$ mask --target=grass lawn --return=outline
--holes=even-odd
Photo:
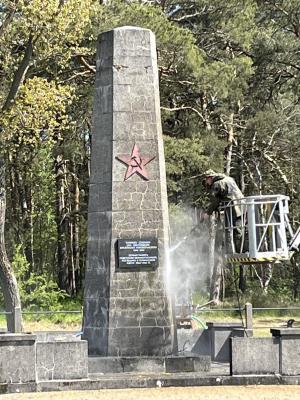
[[[38,315],[34,314],[32,315],[24,315],[23,318],[25,332],[43,331],[68,331],[81,332],[82,314],[60,314],[53,316]],[[291,318],[295,319],[294,327],[300,327],[300,310],[295,310],[288,313],[285,309],[284,311],[270,313],[260,312],[256,312],[253,319],[254,331],[254,336],[270,336],[270,328],[282,327],[286,325],[287,320]],[[239,313],[204,312],[196,314],[204,323],[209,322],[228,322],[241,323],[241,317]],[[6,321],[4,316],[0,314],[0,328],[6,328]],[[195,322],[194,327],[202,328],[199,323]]]
[[[255,312],[253,316],[254,336],[271,336],[270,329],[271,328],[285,327],[288,320],[292,318],[295,320],[294,325],[296,327],[300,327],[300,310],[291,310],[289,313],[288,310],[278,310],[280,311],[265,312],[259,311]],[[232,313],[208,312],[200,313],[198,315],[203,322],[227,322],[242,323],[240,314],[236,312]],[[243,323],[245,323],[245,317],[242,313]]]
[[[23,315],[23,326],[25,332],[46,331],[68,331],[81,332],[82,318],[81,314],[61,314],[53,316],[48,316],[32,314],[33,315]],[[6,327],[6,322],[5,318],[2,314],[0,317],[0,328],[5,329]]]

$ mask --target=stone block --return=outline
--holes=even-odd
[[[89,213],[98,212],[104,212],[108,211],[108,212],[112,210],[112,182],[105,182],[101,183],[91,183],[89,189]]]
[[[158,145],[156,140],[150,140],[147,138],[146,140],[140,141],[139,142],[139,147],[141,155],[142,156],[155,156],[155,159],[157,154],[158,146]],[[129,141],[131,140],[126,139],[124,140],[120,140],[116,143],[114,143],[114,156],[121,155],[126,155],[131,154],[131,152],[134,146],[135,140]],[[150,163],[146,165],[151,165],[152,161]]]
[[[241,338],[235,337],[231,339],[231,375],[244,375],[279,374],[279,338],[262,338],[258,337],[256,338],[252,337],[248,338],[245,337]]]
[[[108,341],[107,328],[92,327],[88,327],[84,325],[82,338],[88,342],[88,353],[89,355],[98,356],[107,356],[108,350]]]
[[[190,352],[194,354],[206,356],[211,356],[211,340],[210,335],[208,329],[178,329],[177,332],[178,347],[178,351],[183,352]]]
[[[140,232],[140,228],[146,232],[147,230],[163,228],[163,219],[162,211],[158,209],[159,210],[128,210],[126,213],[126,219],[124,215],[124,211],[115,211],[113,215],[112,224],[112,237],[116,239],[126,237],[127,239],[141,237]],[[143,235],[142,237],[146,238],[148,237]]]
[[[97,71],[102,66],[107,64],[111,65],[113,57],[113,31],[109,31],[100,36],[98,41],[97,48]]]
[[[155,49],[155,39],[154,35],[150,30],[146,29],[142,29],[138,27],[124,26],[125,27],[120,27],[113,30],[113,35],[114,45],[113,49],[114,55],[114,60],[122,62],[125,56],[134,57],[138,57],[142,58],[147,57],[151,58],[156,56]]]
[[[103,282],[109,281],[109,277],[108,275],[103,273],[104,270],[110,266],[109,259],[109,258],[104,256],[103,254],[99,261],[99,259],[98,252],[94,249],[96,248],[90,248],[90,246],[88,246],[88,252],[89,258],[86,265],[86,271],[92,271],[92,277],[96,276],[95,275],[95,270],[98,275],[101,276]],[[105,292],[105,288],[103,288],[102,291]],[[89,296],[91,296],[90,292],[89,294],[88,292]],[[109,271],[105,271],[108,272],[109,274]],[[91,279],[88,280],[91,281]]]
[[[137,287],[122,289],[114,287],[110,290],[110,293],[111,297],[125,297],[123,298],[130,297],[138,297],[138,289]]]
[[[194,372],[194,359],[191,357],[184,357],[177,356],[179,357],[166,357],[165,362],[165,372],[169,373],[184,372]]]
[[[211,360],[210,356],[193,356],[195,355],[189,356],[184,354],[180,356],[171,356],[165,358],[165,372],[168,373],[192,372],[207,372],[210,370]]]
[[[209,322],[205,325],[207,325],[211,343],[211,353],[212,361],[225,362],[230,362],[230,338],[236,336],[246,336],[245,330],[243,328],[241,324],[235,323],[219,323]]]
[[[93,145],[92,144],[93,151],[91,155],[91,170],[90,183],[101,183],[106,182],[111,183],[112,179],[112,172],[111,165],[113,158],[113,151],[112,144],[104,140],[96,140],[95,138]]]
[[[141,181],[118,181],[113,183],[112,187],[113,193],[120,193],[123,195],[117,196],[113,196],[112,201],[112,209],[115,211],[120,211],[125,210],[129,211],[134,210],[160,210],[161,206],[160,197],[160,188],[155,181],[148,182],[140,180]]]
[[[280,341],[279,356],[280,364],[279,369],[281,374],[289,376],[300,375],[300,328],[283,328],[281,329],[271,329],[271,332],[274,338],[278,339]]]
[[[113,110],[113,88],[111,84],[106,84],[108,85],[104,85],[96,87],[95,99],[94,104],[94,109],[96,109],[99,114],[111,114]],[[94,131],[95,132],[96,132],[97,126],[95,126]]]
[[[37,342],[44,342],[63,341],[72,341],[77,340],[75,341],[81,340],[81,336],[78,332],[70,331],[37,331],[39,332],[35,332],[37,338]]]
[[[110,260],[109,255],[105,252],[102,253],[100,252],[103,247],[103,242],[99,240],[94,247],[91,246],[92,242],[89,243],[88,248],[88,256],[89,258],[86,266],[86,270],[92,272],[92,280],[95,276],[95,274],[101,276],[102,282],[109,282],[109,273],[110,271],[106,269],[110,267]],[[101,290],[105,291],[105,287]]]
[[[96,74],[95,86],[98,87],[104,86],[104,88],[107,84],[111,84],[113,77],[112,58],[107,58],[109,59],[105,59],[104,63],[99,62],[99,69],[97,73]],[[99,99],[95,99],[101,101],[100,97]],[[96,66],[98,64],[97,63],[98,59],[96,62]]]
[[[280,373],[283,375],[300,375],[300,336],[289,337],[281,337],[280,344],[280,359],[281,363],[280,368]]]
[[[161,206],[159,199],[156,192],[149,189],[155,185],[148,184],[141,188],[142,191],[138,192],[133,192],[133,194],[125,193],[123,199],[117,199],[116,195],[114,198],[113,206],[115,210],[125,209],[130,210],[136,209],[145,210],[159,210]]]
[[[159,356],[172,353],[172,338],[171,327],[159,327],[155,326],[151,327],[146,327],[136,326],[134,327],[110,328],[109,333],[109,346],[111,355],[116,356]]]
[[[164,358],[160,357],[95,357],[89,357],[89,373],[113,373],[136,372],[145,372],[149,373],[154,372],[165,372],[164,363]]]
[[[126,85],[122,84],[124,85],[118,85],[114,86],[113,108],[113,112],[124,112],[131,113],[132,109],[131,90],[132,85]]]
[[[120,84],[141,85],[147,83],[149,84],[153,82],[154,75],[155,71],[152,65],[145,66],[141,69],[139,66],[132,67],[128,70],[118,68],[118,65],[113,66],[114,75],[113,76],[115,84]],[[133,110],[136,112],[140,112],[143,110]]]
[[[35,350],[36,340],[36,335],[28,334],[8,334],[0,334],[0,383],[19,383],[36,382]]]
[[[96,297],[91,298],[87,298],[84,307],[85,307],[84,312],[85,317],[84,324],[86,327],[90,327],[103,328],[108,326],[108,319],[109,301],[108,297],[106,298],[98,296],[93,295]]]
[[[287,337],[285,338],[299,336],[300,338],[300,328],[274,328],[270,329],[272,336],[277,337]]]
[[[101,142],[106,142],[109,138],[109,132],[111,131],[113,124],[113,116],[112,112],[110,113],[102,114],[104,113],[96,113],[96,111],[93,115],[92,139],[92,146],[94,146],[98,143],[101,144]],[[97,107],[97,101],[95,100],[94,108]]]
[[[90,275],[89,275],[85,282],[86,298],[91,299],[109,298],[109,293],[108,288],[103,285],[102,286],[103,280],[107,281],[109,286],[109,276],[107,276],[107,271],[102,271],[104,272],[98,270],[94,273]]]
[[[123,312],[123,316],[125,314],[127,310],[131,310],[132,311],[136,310],[140,310],[141,306],[141,299],[138,297],[132,297],[126,298],[114,297],[116,298],[110,297],[110,304],[111,308],[115,310],[119,310]]]
[[[90,217],[88,227],[88,239],[101,242],[102,241],[110,240],[111,238],[112,219],[112,215],[111,211],[106,211],[100,212],[89,212]],[[102,253],[104,249],[101,249],[101,253]]]
[[[36,353],[37,379],[38,381],[51,380],[77,379],[86,379],[88,375],[88,365],[87,342],[82,340],[80,341],[65,341],[41,342],[37,342]]]
[[[193,355],[194,359],[194,371],[197,372],[209,372],[211,369],[211,356],[209,355],[200,355],[196,357],[197,356]]]
[[[90,374],[126,373],[130,372],[141,373],[162,373],[164,372],[169,373],[192,372],[208,372],[210,369],[210,357],[198,356],[187,356],[183,355],[181,356],[174,356],[160,357],[156,356],[152,357],[107,357],[89,357],[88,362]]]

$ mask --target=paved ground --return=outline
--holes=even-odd
[[[38,393],[10,394],[1,396],[1,400],[147,400],[151,399],[160,400],[239,400],[296,400],[300,399],[300,386],[229,386],[225,387],[209,387],[167,388],[145,389],[134,389],[90,391],[64,392]]]

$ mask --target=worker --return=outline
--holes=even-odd
[[[212,170],[208,170],[202,174],[202,181],[203,185],[208,193],[210,197],[210,204],[207,210],[207,214],[210,215],[219,209],[220,203],[222,203],[240,199],[244,197],[241,191],[237,185],[234,179],[226,175],[221,173],[217,173]],[[235,205],[234,208],[236,218],[241,218],[241,210],[240,205]]]
[[[220,205],[244,198],[243,194],[237,185],[234,179],[222,173],[217,173],[212,170],[208,170],[201,175],[202,183],[210,198],[210,204],[203,217],[207,219],[209,215],[219,210]],[[236,249],[240,246],[242,233],[241,222],[242,211],[240,202],[236,204],[234,201],[232,208],[232,217],[228,212],[225,223],[230,226],[234,226],[233,234]]]

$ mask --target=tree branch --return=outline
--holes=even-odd
[[[201,12],[196,12],[194,13],[189,15],[185,15],[181,17],[172,19],[175,22],[179,22],[189,19],[193,18],[202,14]]]
[[[96,68],[88,63],[85,59],[83,55],[77,55],[79,62],[89,70],[90,72],[95,73],[96,73]]]
[[[186,110],[190,110],[197,114],[201,119],[204,123],[205,119],[201,113],[196,109],[192,107],[187,106],[183,106],[181,107],[169,108],[165,107],[161,107],[162,110],[171,111],[171,112],[174,111]]]
[[[286,185],[288,188],[290,185],[290,183],[286,176],[279,165],[278,164],[276,160],[275,160],[269,155],[264,152],[262,154],[265,159],[273,165],[278,173],[282,180]],[[292,188],[291,187],[291,192],[295,194],[297,192]]]
[[[8,94],[4,104],[2,108],[2,112],[8,109],[11,105],[15,98],[21,85],[25,78],[27,71],[29,67],[33,52],[33,40],[32,35],[30,35],[23,58],[15,74]]]

